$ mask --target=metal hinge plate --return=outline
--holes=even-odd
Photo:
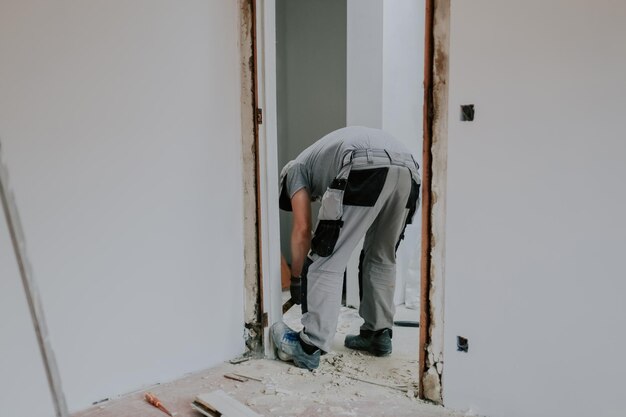
[[[261,108],[257,108],[256,113],[256,118],[257,124],[262,124],[263,122],[263,112]]]
[[[263,328],[268,327],[268,313],[266,312],[262,314],[262,326]]]

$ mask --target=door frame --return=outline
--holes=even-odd
[[[445,217],[448,93],[448,64],[450,21],[450,0],[426,0],[424,106],[423,154],[421,291],[418,381],[419,397],[442,405],[444,279],[445,243]],[[275,0],[239,0],[252,5],[251,17],[254,36],[253,47],[254,109],[255,130],[256,216],[257,224],[256,245],[258,252],[258,305],[261,317],[264,352],[266,357],[274,358],[274,351],[269,338],[269,325],[282,320],[282,296],[280,280],[280,236],[279,227],[276,89]]]
[[[275,74],[275,0],[239,0],[240,20],[242,131],[242,145],[244,196],[244,233],[245,337],[249,355],[260,355],[273,358],[274,352],[269,339],[269,328],[272,323],[282,320],[280,277],[280,252],[277,163],[276,87]]]
[[[279,211],[277,115],[276,100],[276,67],[275,0],[255,0],[256,17],[257,93],[260,112],[263,118],[258,118],[258,164],[259,222],[260,276],[269,278],[261,280],[261,289],[263,296],[261,300],[261,308],[265,315],[263,336],[265,357],[274,358],[274,350],[269,339],[269,327],[274,323],[282,320],[282,303]]]
[[[444,303],[445,275],[445,233],[447,170],[449,47],[450,25],[450,0],[426,0],[425,26],[424,93],[423,172],[422,195],[423,199],[422,214],[421,299],[419,357],[418,361],[419,397],[441,405],[444,401],[443,389]]]

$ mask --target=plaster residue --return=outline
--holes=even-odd
[[[443,369],[444,318],[445,234],[446,193],[447,179],[447,147],[448,81],[449,73],[448,66],[450,15],[450,0],[435,0],[434,30],[434,51],[432,145],[432,197],[431,271],[431,285],[429,294],[430,314],[430,324],[428,342],[426,348],[428,353],[425,366],[426,371],[423,378],[424,398],[439,404],[443,403],[442,377]]]
[[[461,417],[462,415],[418,399],[416,393],[418,328],[394,327],[393,348],[392,356],[380,358],[345,348],[343,344],[344,335],[357,333],[362,322],[356,310],[342,307],[339,319],[337,334],[333,342],[333,351],[323,356],[319,368],[314,371],[304,370],[283,362],[264,359],[244,361],[238,364],[224,363],[213,369],[190,375],[178,381],[158,385],[150,389],[180,417],[197,417],[189,405],[190,401],[195,395],[220,389],[258,413],[267,416],[300,417],[304,416],[403,417]],[[140,411],[151,412],[151,406],[144,401],[142,391],[121,399],[104,403],[79,413],[75,417],[117,417],[136,416]],[[300,328],[300,306],[294,306],[285,316],[285,321],[294,329]],[[396,316],[401,320],[416,320],[420,312],[399,306]],[[251,378],[243,383],[223,376],[232,373]]]
[[[442,386],[441,382],[443,369],[442,352],[433,353],[432,345],[428,347],[428,351],[426,367],[426,372],[423,379],[424,398],[438,404],[442,404]]]
[[[240,60],[241,82],[241,102],[242,144],[244,204],[244,248],[245,328],[245,339],[249,353],[261,349],[261,340],[259,302],[258,258],[257,199],[255,115],[254,66],[253,45],[252,2],[248,0],[239,0],[240,20]]]
[[[333,359],[325,360],[318,371],[312,372],[294,367],[279,361],[263,360],[252,360],[236,365],[225,363],[214,369],[187,376],[183,379],[153,387],[151,391],[179,417],[198,417],[197,413],[189,405],[191,399],[201,393],[207,393],[219,389],[257,413],[266,416],[299,417],[306,416],[343,417],[378,417],[382,416],[405,417],[462,417],[463,415],[417,400],[413,393],[371,384],[349,378],[343,370],[339,371],[336,364],[346,364],[335,355]],[[117,400],[107,402],[78,413],[75,417],[127,417],[150,413],[157,416],[159,412],[143,401],[143,391]],[[223,375],[234,373],[253,378],[243,382],[227,379]]]
[[[376,357],[369,354],[351,350],[344,346],[344,340],[347,334],[358,334],[360,327],[363,322],[356,309],[342,306],[340,313],[335,337],[332,343],[332,351],[322,357],[319,368],[313,374],[329,375],[343,384],[351,384],[357,381],[367,380],[398,391],[402,395],[412,398],[417,397],[418,383],[417,348],[419,331],[417,328],[399,327],[393,327],[393,353],[388,357]],[[285,314],[285,323],[295,330],[302,330],[300,306],[294,306]],[[397,306],[396,319],[400,320],[415,321],[419,320],[419,311],[408,309],[403,306]]]

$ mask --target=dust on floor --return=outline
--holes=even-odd
[[[332,346],[333,352],[322,357],[320,369],[326,369],[328,364],[335,364],[335,370],[345,375],[354,376],[383,384],[402,386],[409,392],[417,392],[418,370],[418,354],[419,328],[394,327],[392,340],[393,352],[391,356],[382,358],[375,357],[371,355],[353,351],[344,346],[345,336],[349,334],[358,334],[360,326],[363,322],[355,308],[342,307],[340,313],[336,334]],[[293,306],[284,316],[285,323],[293,329],[299,331],[303,328],[300,323],[301,315],[300,306]],[[410,310],[402,305],[397,307],[395,320],[419,321],[419,310]]]
[[[357,333],[361,320],[354,309],[342,308],[337,335],[334,342],[334,351],[322,357],[319,369],[310,372],[279,361],[263,359],[247,361],[236,365],[228,363],[175,381],[150,388],[177,417],[201,417],[189,407],[195,395],[221,389],[263,416],[299,416],[418,417],[433,417],[458,416],[443,408],[422,402],[416,398],[417,350],[418,328],[394,328],[394,353],[388,358],[378,358],[359,352],[350,351],[343,347],[343,339],[347,333]],[[144,402],[142,391],[116,400],[107,402],[76,414],[75,417],[124,417],[129,416],[162,417],[166,415]],[[299,328],[299,306],[285,314],[285,321],[295,329]],[[255,378],[243,383],[223,377],[228,373],[235,373]],[[397,319],[412,320],[413,311],[398,311]]]

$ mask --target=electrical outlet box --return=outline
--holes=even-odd
[[[475,111],[474,106],[473,104],[470,104],[466,105],[461,105],[461,121],[473,121],[475,116]]]
[[[457,351],[462,352],[468,352],[468,347],[469,349],[468,343],[468,339],[464,337],[460,336],[457,336]]]

